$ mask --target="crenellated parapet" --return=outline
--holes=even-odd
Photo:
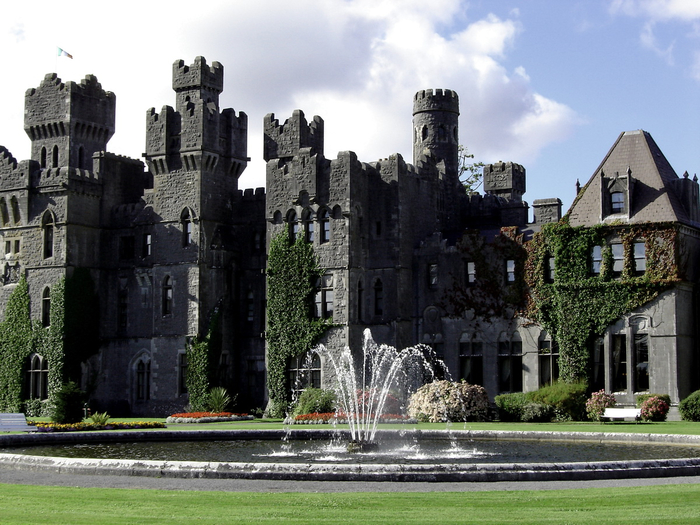
[[[314,116],[312,122],[308,123],[302,110],[295,110],[290,118],[281,125],[272,112],[264,117],[264,158],[267,162],[272,159],[290,159],[297,155],[302,148],[310,148],[312,155],[318,154],[323,155],[324,149],[324,120],[318,116]]]
[[[413,115],[423,112],[438,111],[444,111],[459,114],[459,99],[458,95],[455,91],[448,89],[428,89],[419,91],[414,95],[413,110]]]
[[[29,188],[30,172],[38,168],[37,164],[27,160],[18,162],[6,148],[0,146],[0,191],[9,191]]]
[[[174,91],[178,92],[195,89],[205,89],[216,93],[217,95],[223,91],[224,73],[224,66],[215,60],[210,67],[203,56],[197,56],[191,65],[186,65],[184,60],[178,60],[173,63],[173,74],[172,87]]]
[[[526,172],[524,166],[511,162],[499,162],[486,165],[483,170],[483,176],[484,192],[513,200],[520,201],[526,190]]]

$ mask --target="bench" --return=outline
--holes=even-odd
[[[27,424],[25,415],[22,413],[0,413],[0,431],[4,432],[19,431],[24,431],[29,432],[38,430],[36,426],[31,426]]]
[[[636,421],[640,420],[641,416],[641,409],[633,408],[606,408],[602,417],[602,419],[610,419],[610,420],[631,418]]]

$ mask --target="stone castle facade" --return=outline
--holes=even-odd
[[[558,377],[557,347],[543,327],[517,314],[526,299],[524,280],[527,253],[523,246],[544,224],[562,218],[559,198],[534,201],[534,223],[528,222],[525,168],[512,162],[491,164],[484,168],[484,194],[467,194],[460,182],[458,95],[450,90],[420,90],[413,99],[413,163],[398,154],[367,164],[349,150],[330,160],[324,156],[324,121],[318,116],[308,121],[301,110],[282,123],[271,113],[264,118],[266,189],[240,190],[237,182],[248,161],[246,113],[218,107],[224,84],[223,65],[197,57],[191,66],[177,60],[172,68],[176,105],[147,110],[145,162],[107,152],[107,143],[114,132],[116,98],[89,75],[79,85],[50,75],[26,94],[25,129],[32,143],[30,160],[17,162],[5,148],[0,149],[0,233],[5,254],[0,300],[3,306],[23,275],[28,283],[32,318],[47,325],[50,291],[59,280],[87,269],[99,298],[99,349],[80,363],[79,379],[97,408],[113,414],[162,415],[183,409],[186,404],[186,341],[207,331],[214,312],[219,316],[221,339],[216,381],[238,394],[239,410],[265,406],[266,349],[265,345],[266,249],[274,235],[304,236],[312,245],[325,274],[317,285],[315,315],[332,318],[334,325],[321,340],[330,348],[360,348],[363,329],[370,328],[376,341],[400,347],[428,343],[445,362],[453,377],[484,385],[492,398],[499,393],[534,389]],[[596,351],[607,359],[601,385],[613,391],[615,371],[624,365],[631,378],[641,363],[633,332],[649,334],[647,383],[626,382],[622,401],[632,402],[639,388],[670,394],[675,403],[697,387],[695,272],[688,272],[682,283],[612,327]],[[620,186],[629,212],[635,199],[634,176],[655,171],[640,160],[632,175],[585,187],[572,208],[574,220],[586,225],[606,221],[606,190]],[[665,163],[659,191],[670,194],[666,220],[682,225],[684,239],[697,238],[697,182],[678,178]],[[43,397],[43,369],[53,366],[34,354],[27,356],[26,397]],[[623,133],[624,154],[612,149],[605,162],[625,163],[633,153],[644,159],[646,140],[631,149]],[[621,366],[619,358],[619,333],[627,334],[627,359]],[[321,361],[314,381],[327,386],[330,372]],[[669,322],[690,305],[686,318]],[[290,378],[299,365],[290,361]]]

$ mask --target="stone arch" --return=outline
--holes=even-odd
[[[21,216],[20,212],[19,203],[17,197],[13,195],[10,200],[10,205],[12,213],[12,220],[15,225],[19,225],[21,222]]]
[[[131,360],[128,371],[131,385],[130,389],[132,401],[136,403],[148,401],[151,397],[152,387],[152,379],[151,375],[152,371],[152,360],[150,352],[145,349],[141,349]]]

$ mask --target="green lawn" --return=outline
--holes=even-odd
[[[59,523],[72,524],[195,523],[318,523],[369,524],[457,523],[582,524],[617,524],[700,523],[700,488],[694,485],[672,485],[636,488],[450,493],[250,493],[105,489],[11,485],[0,485],[0,522],[4,524],[26,524]]]

